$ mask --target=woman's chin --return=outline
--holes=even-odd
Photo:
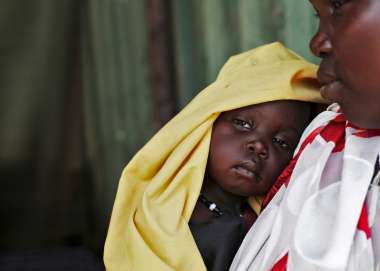
[[[364,129],[380,129],[380,116],[376,118],[365,116],[358,114],[358,111],[351,108],[351,110],[345,110],[344,106],[341,106],[341,109],[347,120],[355,126]]]

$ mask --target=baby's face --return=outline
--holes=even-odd
[[[311,41],[310,46],[314,54],[322,59],[318,73],[318,78],[323,86],[321,90],[322,96],[331,101],[339,103],[346,118],[356,125],[365,128],[380,128],[380,15],[380,0],[310,0],[319,18],[319,29]]]
[[[304,129],[308,123],[310,112],[309,104],[293,101],[276,101],[246,107],[222,113],[216,121],[213,127],[207,171],[209,178],[220,185],[225,191],[242,196],[264,195],[270,188],[278,176],[291,159],[295,148]]]

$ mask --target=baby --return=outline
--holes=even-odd
[[[307,62],[277,42],[235,56],[229,59],[220,72],[216,81],[202,91],[179,113],[168,123],[137,153],[124,169],[119,185],[105,246],[104,259],[107,270],[207,270],[226,270],[246,231],[259,213],[260,203],[256,204],[254,213],[247,203],[247,197],[258,203],[258,196],[263,196],[291,158],[300,136],[310,117],[310,104],[324,102],[317,89],[316,66]]]
[[[246,233],[257,216],[247,204],[247,197],[258,196],[264,196],[281,172],[291,159],[295,148],[303,131],[310,119],[310,104],[304,102],[283,100],[264,103],[233,110],[222,113],[214,123],[212,132],[208,162],[200,197],[191,217],[189,225],[206,266],[208,270],[228,270],[231,262]]]

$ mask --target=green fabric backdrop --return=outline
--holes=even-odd
[[[0,229],[9,237],[0,242],[1,248],[14,248],[79,243],[101,250],[121,170],[132,156],[155,132],[154,120],[155,104],[153,93],[156,82],[152,82],[149,53],[149,28],[147,16],[148,0],[92,0],[82,1],[68,0],[62,1],[40,0],[2,0],[0,10],[0,46],[1,52],[0,73],[0,167],[3,187],[2,192],[3,204],[0,215],[6,219]],[[172,61],[175,65],[175,85],[168,89],[177,99],[176,108],[181,108],[202,89],[215,79],[217,73],[228,56],[274,40],[279,40],[302,55],[314,61],[309,52],[308,41],[316,27],[316,20],[307,0],[172,0],[171,4],[172,28],[164,31],[172,31],[174,52]]]

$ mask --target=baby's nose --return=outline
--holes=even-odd
[[[261,140],[255,140],[248,142],[246,147],[249,152],[255,154],[258,158],[263,159],[267,159],[268,157],[268,150],[266,144]]]

